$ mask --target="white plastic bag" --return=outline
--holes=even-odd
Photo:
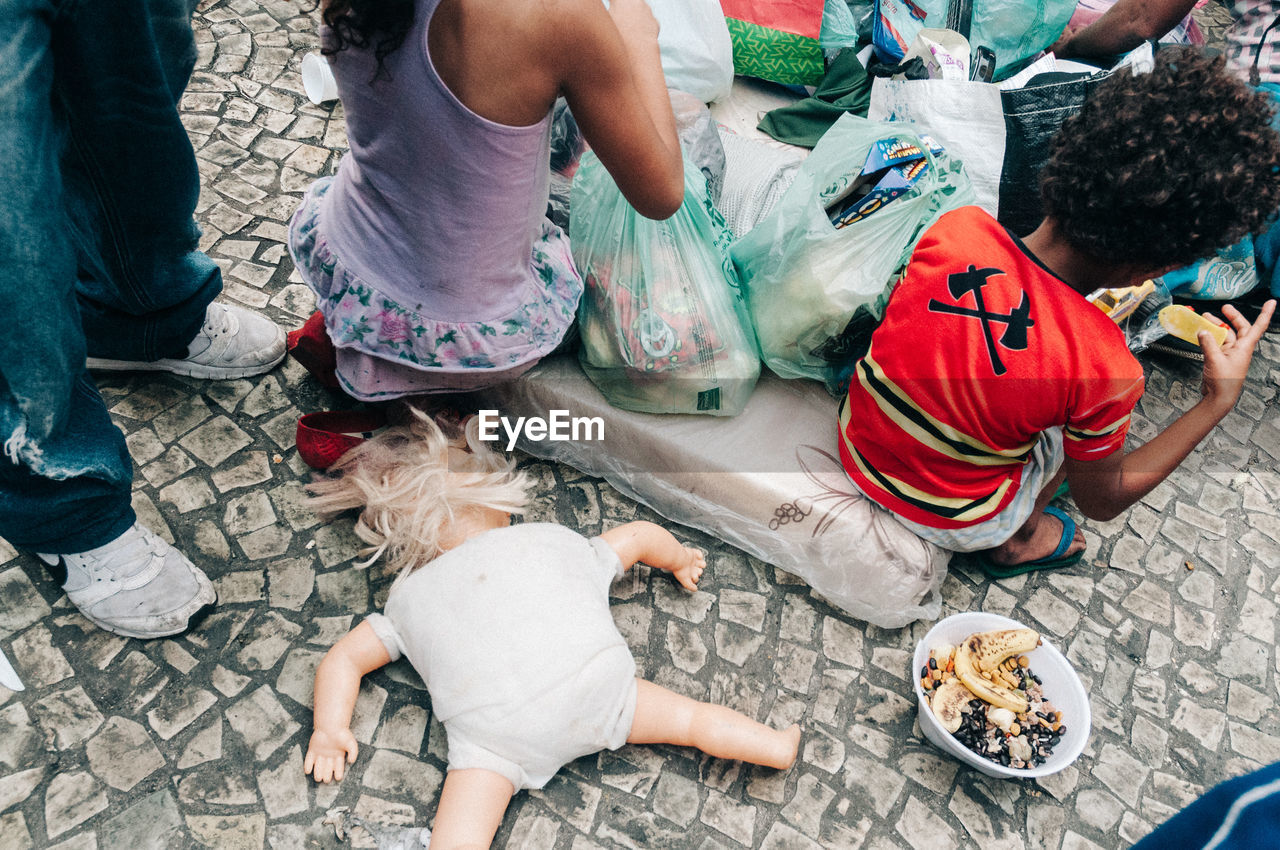
[[[727,96],[732,85],[734,72],[732,46],[724,15],[718,0],[649,0],[650,7],[660,26],[658,41],[661,53],[661,61],[668,87],[693,94],[706,104]]]
[[[992,84],[975,81],[946,79],[897,81],[878,78],[873,82],[868,114],[869,120],[912,123],[963,162],[975,195],[974,202],[993,216],[998,216],[1000,183],[1005,153],[1006,133],[1000,88]]]

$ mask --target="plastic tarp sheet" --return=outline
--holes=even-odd
[[[484,391],[475,398],[483,407],[498,409],[505,417],[546,417],[556,409],[576,418],[600,417],[604,425],[603,440],[519,441],[518,447],[536,457],[561,462],[598,477],[672,521],[697,528],[804,579],[820,595],[855,618],[886,628],[899,628],[919,619],[937,619],[941,609],[940,589],[950,554],[918,537],[852,487],[839,462],[836,443],[836,403],[818,383],[762,376],[743,413],[733,418],[642,414],[611,408],[571,357],[559,356],[543,362],[517,381]]]

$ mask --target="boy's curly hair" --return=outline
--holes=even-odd
[[[1187,47],[1158,51],[1154,71],[1141,75],[1122,69],[1094,90],[1079,113],[1068,119],[1051,143],[1050,157],[1040,176],[1041,195],[1045,214],[1055,219],[1070,245],[1096,259],[1157,269],[1171,264],[1186,265],[1259,230],[1280,205],[1280,136],[1268,126],[1274,110],[1270,99],[1224,71],[1224,61]]]

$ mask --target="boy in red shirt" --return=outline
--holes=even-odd
[[[1047,218],[1022,241],[976,206],[945,214],[921,239],[856,370],[840,415],[840,454],[855,485],[922,537],[950,550],[978,552],[987,572],[999,576],[1079,562],[1086,544],[1072,519],[1049,503],[1064,477],[1082,514],[1104,522],[1122,512],[1165,479],[1235,405],[1257,341],[1269,322],[1275,303],[1269,301],[1252,325],[1230,306],[1225,311],[1232,328],[1223,346],[1200,333],[1205,362],[1201,401],[1148,443],[1127,455],[1123,450],[1131,414],[1143,390],[1143,373],[1118,326],[1083,297],[1097,288],[1136,285],[1258,231],[1280,202],[1280,138],[1269,129],[1270,101],[1223,72],[1222,63],[1190,50],[1160,51],[1154,71],[1141,76],[1118,71],[1060,131],[1040,181]]]

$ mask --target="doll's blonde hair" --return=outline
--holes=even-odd
[[[471,509],[490,509],[512,514],[523,513],[528,497],[529,480],[523,472],[516,471],[514,462],[479,439],[479,420],[472,416],[462,432],[450,437],[431,416],[411,407],[412,418],[408,424],[389,428],[343,455],[331,468],[328,475],[309,486],[311,507],[326,520],[350,509],[361,509],[354,531],[368,546],[359,553],[368,559],[359,566],[368,566],[380,557],[403,577],[440,554],[446,530],[460,515]],[[467,450],[465,454],[455,451],[451,459],[450,448]]]

